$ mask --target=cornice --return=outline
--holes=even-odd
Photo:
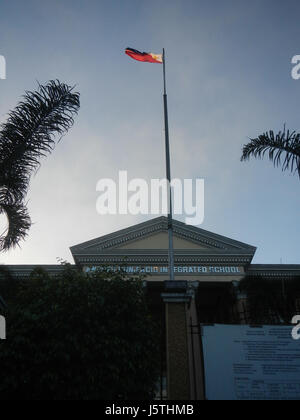
[[[41,268],[47,272],[50,276],[56,276],[60,274],[61,274],[64,269],[64,265],[4,265],[5,269],[7,269],[10,274],[15,278],[25,278],[29,277],[33,270],[37,268]],[[0,279],[6,276],[5,275],[5,274],[0,273]],[[71,265],[71,267],[76,267],[75,265]]]
[[[77,255],[76,260],[79,264],[84,265],[97,264],[95,265],[117,264],[117,265],[124,264],[132,264],[155,265],[168,264],[168,256],[154,256],[145,258],[144,256],[129,256],[122,258],[118,256],[87,256]],[[252,256],[203,256],[205,255],[192,257],[190,256],[175,256],[175,264],[237,264],[243,266],[249,265],[252,259]]]
[[[91,257],[102,256],[108,258],[114,256],[121,258],[139,256],[143,256],[146,258],[155,256],[159,257],[168,255],[168,249],[134,249],[136,250],[128,249],[114,249],[98,252],[95,251],[91,252],[83,252],[73,253],[73,257]],[[235,250],[226,250],[222,251],[210,249],[190,249],[174,249],[174,255],[178,257],[183,257],[187,256],[196,257],[209,256],[213,257],[228,256],[248,256],[253,258],[253,255],[247,250],[239,250],[239,253]]]
[[[265,277],[272,278],[287,277],[291,277],[300,276],[300,265],[279,265],[277,264],[273,265],[269,264],[265,265],[261,265],[255,264],[257,265],[250,265],[246,273],[248,277]]]

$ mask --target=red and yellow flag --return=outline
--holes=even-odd
[[[157,54],[142,52],[140,52],[134,49],[128,48],[126,48],[125,53],[132,58],[138,61],[145,62],[155,63],[159,63],[162,64],[163,62],[163,58],[162,54]]]

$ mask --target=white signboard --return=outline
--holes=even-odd
[[[206,396],[208,400],[300,400],[300,341],[292,338],[293,326],[264,326],[255,328],[248,326],[215,325],[213,326],[203,326],[203,344],[206,390]]]

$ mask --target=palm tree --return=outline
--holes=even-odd
[[[300,178],[300,134],[295,132],[296,131],[290,132],[284,125],[284,130],[275,135],[273,131],[265,133],[254,139],[250,139],[250,142],[244,146],[241,160],[244,161],[249,160],[251,156],[258,158],[262,158],[267,154],[276,167],[281,166],[283,171],[289,170],[293,173],[298,173]]]
[[[74,123],[73,117],[77,114],[80,107],[79,93],[73,92],[74,88],[55,80],[49,82],[43,86],[39,84],[36,92],[26,92],[21,102],[8,115],[7,121],[0,128],[0,216],[6,215],[8,222],[7,228],[2,234],[0,231],[0,251],[7,251],[24,239],[31,225],[31,221],[24,201],[28,190],[31,175],[40,166],[40,158],[51,152],[55,145],[55,135],[62,137]]]

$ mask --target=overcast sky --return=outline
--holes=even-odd
[[[273,167],[269,161],[253,160],[249,163],[240,163],[242,145],[268,129],[280,130],[285,122],[290,129],[300,131],[300,82],[291,78],[291,58],[300,52],[299,0],[219,0],[52,0],[48,2],[39,0],[2,0],[0,16],[0,54],[7,58],[7,80],[0,80],[0,122],[4,122],[8,111],[14,107],[25,90],[35,90],[37,80],[42,83],[54,78],[76,86],[81,95],[81,110],[74,126],[58,145],[52,155],[43,160],[41,168],[33,178],[28,196],[28,206],[34,224],[20,248],[1,255],[0,262],[7,264],[56,264],[57,257],[73,262],[69,247],[149,219],[155,216],[99,216],[96,211],[96,182],[102,178],[118,179],[118,170],[127,170],[130,178],[161,178],[165,177],[161,65],[135,62],[123,53],[126,47],[158,53],[165,47],[167,54],[167,67],[172,176],[178,178],[205,178],[205,221],[200,227],[258,247],[254,263],[295,263],[299,263],[299,231],[300,183],[298,178]]]

